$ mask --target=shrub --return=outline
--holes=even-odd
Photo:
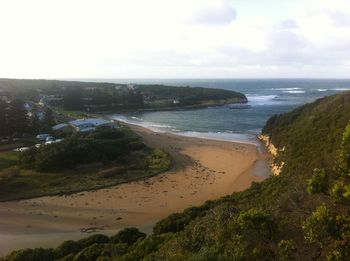
[[[320,205],[304,223],[302,227],[304,232],[304,237],[307,242],[314,243],[318,243],[322,245],[325,241],[335,234],[336,228],[335,220],[334,219],[330,212],[325,205]]]
[[[133,244],[134,243],[140,239],[142,239],[146,237],[146,234],[142,232],[141,232],[136,228],[126,228],[120,231],[115,235],[110,238],[111,242],[116,243],[125,243],[129,245]]]
[[[296,259],[295,257],[296,249],[297,251],[295,243],[293,240],[281,240],[278,244],[278,252],[279,260],[284,261],[291,261]]]
[[[85,238],[84,238],[78,241],[77,242],[81,248],[85,248],[92,245],[93,244],[97,243],[98,244],[109,243],[110,241],[109,237],[106,236],[101,234],[96,234],[89,237]]]
[[[259,233],[260,234],[267,234],[265,235],[271,234],[274,228],[273,223],[272,217],[267,213],[264,211],[253,208],[246,211],[242,211],[239,215],[237,220],[239,225],[242,230],[253,230]]]
[[[122,157],[123,157],[135,150],[145,148],[145,145],[135,147],[134,145],[128,146],[131,144],[140,143],[139,138],[132,134],[125,135],[126,131],[122,132],[115,130],[107,130],[97,131],[89,134],[83,133],[79,133],[75,134],[61,142],[49,145],[42,146],[39,148],[33,148],[20,154],[18,163],[22,168],[31,169],[38,171],[56,171],[74,167],[83,164],[88,164],[96,162],[104,162],[115,161]]]
[[[81,250],[78,254],[76,254],[73,260],[74,261],[92,261],[97,259],[102,253],[104,249],[104,244],[100,244],[94,243],[94,244]]]
[[[163,151],[159,149],[154,149],[152,154],[147,158],[147,165],[150,170],[164,171],[165,170],[169,169],[171,165],[171,159],[169,155]]]
[[[342,137],[342,141],[339,149],[338,152],[337,166],[336,167],[340,174],[347,177],[350,177],[350,128],[350,122],[349,122],[345,129],[345,130]]]
[[[328,188],[328,182],[326,174],[324,169],[320,169],[316,168],[313,170],[313,174],[312,178],[307,181],[307,189],[308,193],[313,194],[322,192],[326,192],[326,191]]]
[[[9,255],[5,257],[5,260],[10,261],[44,261],[53,260],[54,258],[53,252],[52,249],[49,249],[38,248],[34,249],[26,249],[22,250],[14,251]]]
[[[79,243],[75,241],[71,240],[67,240],[69,241],[65,241],[59,245],[55,250],[54,248],[54,254],[56,258],[62,258],[68,255],[73,253],[74,254],[80,251],[81,249],[81,247]]]
[[[161,234],[171,232],[175,232],[182,231],[187,223],[189,222],[185,215],[178,213],[173,213],[175,214],[171,214],[166,218],[157,222],[153,229],[154,234],[158,235]]]

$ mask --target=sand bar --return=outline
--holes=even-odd
[[[33,199],[7,202],[0,203],[0,257],[15,249],[29,247],[54,247],[63,240],[83,238],[93,231],[101,233],[112,234],[125,227],[135,226],[146,232],[150,233],[154,224],[159,220],[174,212],[179,212],[188,207],[200,205],[208,200],[218,198],[246,188],[254,181],[262,181],[268,173],[256,171],[256,162],[260,163],[266,159],[266,155],[259,153],[255,145],[184,137],[166,133],[156,133],[141,127],[131,126],[132,129],[142,136],[146,144],[153,147],[159,147],[171,154],[174,160],[174,166],[172,170],[154,177],[95,191],[82,192],[65,196],[42,197]],[[254,174],[259,172],[259,176]]]

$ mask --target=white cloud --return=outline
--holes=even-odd
[[[241,0],[117,0],[30,0],[0,0],[0,77],[57,77],[79,77],[83,78],[104,77],[112,78],[127,77],[294,77],[348,77],[350,62],[350,2],[346,0],[294,0],[292,8],[281,2],[266,0],[262,6],[260,0],[245,1]]]

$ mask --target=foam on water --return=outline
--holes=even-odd
[[[306,92],[303,90],[286,90],[281,92],[285,93],[296,94],[301,94]]]
[[[248,103],[252,105],[267,105],[273,103],[273,101],[277,99],[278,97],[278,95],[255,95],[247,94]]]
[[[350,80],[279,80],[238,80],[222,79],[217,80],[193,79],[172,79],[166,80],[162,79],[132,80],[125,80],[126,83],[140,83],[149,84],[156,83],[177,86],[190,86],[194,87],[198,86],[237,91],[246,94],[248,101],[247,106],[220,106],[194,110],[137,112],[120,115],[114,115],[113,118],[125,122],[142,126],[158,132],[169,132],[185,136],[234,141],[256,142],[256,135],[260,133],[267,120],[273,115],[288,112],[303,104],[311,102],[326,95],[332,95],[342,91],[350,90]],[[120,83],[120,80],[115,80],[114,83]],[[100,80],[103,81],[112,81],[110,80]]]
[[[109,118],[122,122],[138,126],[143,127],[158,133],[169,133],[187,137],[202,138],[211,140],[215,140],[237,142],[249,143],[253,144],[258,145],[257,139],[255,134],[234,133],[229,131],[225,132],[209,132],[187,131],[180,131],[174,127],[168,125],[152,123],[153,122],[146,122],[139,118],[134,116],[128,117],[121,115],[110,115]]]

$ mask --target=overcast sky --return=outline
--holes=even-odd
[[[350,0],[0,0],[0,77],[19,78],[350,78]]]

